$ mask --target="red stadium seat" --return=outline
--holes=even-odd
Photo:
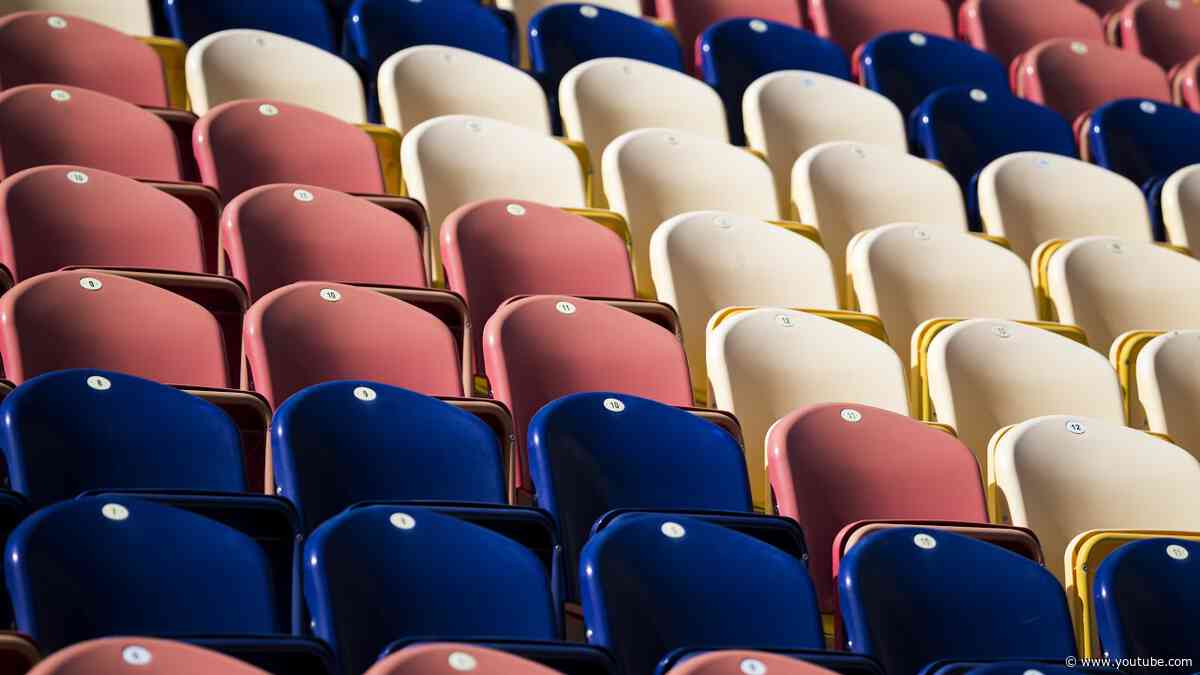
[[[965,40],[978,49],[990,52],[1007,66],[1020,54],[1049,39],[1066,38],[1088,41],[1104,41],[1104,34],[1100,16],[1085,5],[1074,1],[1055,2],[1044,0],[967,0],[960,8],[958,14],[958,30]]]
[[[951,38],[955,36],[953,17],[945,0],[909,0],[905,2],[881,2],[877,0],[808,0],[809,16],[816,34],[838,43],[849,55],[868,41],[882,33],[894,31],[914,31]]]
[[[268,675],[265,671],[220,653],[181,642],[145,637],[113,637],[82,642],[58,651],[36,666],[28,675],[215,675]]]
[[[784,655],[764,652],[737,650],[709,652],[689,659],[671,669],[667,675],[723,675],[735,673],[760,673],[772,675],[831,675],[835,672],[801,660]]]
[[[649,0],[654,3],[657,17],[673,23],[678,33],[683,49],[684,61],[689,69],[695,69],[699,60],[697,38],[708,27],[721,20],[737,17],[755,17],[799,27],[803,25],[800,3],[804,0]]]
[[[1185,2],[1178,0],[1133,0],[1121,10],[1119,24],[1122,48],[1141,54],[1159,64],[1164,70],[1168,70],[1200,53],[1200,6],[1194,2]]]
[[[410,646],[379,661],[368,670],[364,675],[456,675],[462,672],[477,672],[489,675],[557,675],[557,672],[539,664],[501,651],[467,644],[443,643],[433,643]]]

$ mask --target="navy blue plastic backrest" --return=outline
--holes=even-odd
[[[933,661],[948,659],[1042,658],[1061,659],[1075,654],[1074,632],[1062,588],[1050,572],[1026,558],[985,542],[943,531],[914,528],[899,528],[870,535],[854,546],[841,563],[838,582],[840,606],[851,651],[875,656],[889,673],[914,673]]]
[[[0,549],[9,535],[27,514],[29,510],[28,500],[23,496],[8,490],[0,489]],[[3,574],[0,574],[0,625],[11,626],[12,622],[12,607]]]
[[[272,446],[276,479],[282,494],[296,505],[306,532],[356,502],[374,500],[437,500],[506,503],[502,450],[493,430],[479,418],[439,400],[401,388],[368,381],[337,381],[310,386],[288,398],[275,414],[272,425]]]
[[[1200,617],[1200,544],[1182,539],[1156,538],[1126,544],[1108,556],[1099,567],[1093,588],[1099,637],[1106,656],[1113,659],[1138,658],[1191,658],[1193,664],[1200,663],[1200,644],[1196,630]],[[1193,665],[1186,672],[1194,672],[1198,669]]]
[[[323,0],[252,1],[248,0],[164,0],[164,12],[173,37],[189,45],[212,33],[230,29],[256,29],[284,35],[336,53],[336,27],[328,7]]]
[[[406,48],[421,45],[438,45],[455,47],[479,53],[509,64],[514,64],[514,35],[510,23],[496,10],[482,6],[477,0],[441,0],[414,3],[406,0],[355,0],[348,9],[344,26],[342,55],[361,70],[365,80],[374,82],[381,64],[393,54]]]
[[[351,509],[324,523],[309,537],[304,550],[304,595],[313,618],[314,634],[332,644],[347,675],[362,674],[388,645],[397,639],[436,636],[443,639],[504,638],[547,640],[557,639],[557,620],[545,568],[532,552],[511,539],[462,520],[417,507],[381,505]]]
[[[822,649],[824,642],[815,592],[803,562],[775,547],[729,529],[692,518],[651,514],[627,514],[617,519],[585,544],[580,561],[580,588],[585,621],[591,633],[589,642],[610,648],[626,673],[652,673],[659,660],[680,647],[753,645],[757,648]]]
[[[243,451],[237,427],[225,412],[208,402],[168,386],[126,374],[89,369],[74,369],[48,373],[28,380],[8,395],[0,406],[0,437],[13,488],[28,497],[35,508],[76,496],[85,491],[97,489],[180,489],[235,492],[246,491]]]
[[[763,75],[782,70],[807,70],[845,79],[851,78],[849,60],[839,46],[806,30],[782,23],[754,18],[731,18],[713,24],[699,36],[701,73],[704,80],[718,92],[724,102],[732,143],[745,144],[742,116],[742,98],[748,86]]]
[[[32,636],[46,653],[83,640],[112,635],[266,634],[287,632],[288,625],[275,606],[274,583],[266,555],[256,542],[230,527],[188,511],[132,498],[106,496],[81,498],[56,504],[29,516],[10,536],[5,549],[4,564],[19,630]]]
[[[1200,161],[1200,115],[1185,108],[1145,99],[1122,99],[1101,106],[1093,112],[1088,133],[1088,145],[1093,162],[1127,177],[1147,191],[1153,179],[1164,179],[1178,169]]]
[[[975,49],[960,41],[923,33],[903,32],[890,32],[879,36],[866,43],[862,53],[861,70],[865,86],[887,97],[895,103],[907,120],[909,115],[927,96],[944,87],[965,85],[989,91],[1005,91],[1008,87],[1008,77],[1005,67],[992,55]]]
[[[743,451],[735,439],[723,429],[688,412],[641,397],[605,392],[592,392],[569,395],[545,405],[530,422],[528,446],[538,505],[556,516],[564,548],[566,570],[577,570],[577,557],[595,521],[607,511],[625,508],[697,509],[752,512],[752,504]],[[621,411],[613,412],[619,402]]]

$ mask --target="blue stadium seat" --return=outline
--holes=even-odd
[[[255,2],[244,0],[163,0],[165,14],[170,30],[171,36],[189,45],[212,33],[229,29],[258,29],[291,37],[335,53],[337,49],[336,27],[328,7],[323,0],[288,0],[284,2]]]
[[[969,660],[1013,658],[1062,659],[1076,654],[1073,629],[1063,590],[1053,575],[1040,565],[992,544],[943,531],[914,528],[899,528],[869,535],[853,547],[841,563],[838,582],[840,606],[850,650],[877,658],[889,673],[915,673],[931,662],[950,659]]]
[[[506,502],[504,459],[497,437],[489,426],[473,415],[434,398],[400,388],[368,381],[338,381],[311,386],[289,397],[275,414],[272,429],[273,458],[279,493],[295,503],[306,533],[354,503],[369,500],[440,500],[502,504]]]
[[[730,433],[688,412],[644,398],[605,392],[572,394],[549,403],[538,412],[529,425],[528,446],[538,505],[554,515],[559,524],[567,570],[577,569],[578,556],[596,520],[613,509],[694,509],[753,512],[743,450]],[[577,595],[570,589],[567,596],[574,599]]]
[[[315,637],[294,636],[183,638],[189,643],[220,652],[251,664],[267,672],[291,675],[340,675],[333,653],[327,644]]]
[[[1100,641],[1105,657],[1112,659],[1186,658],[1193,664],[1200,663],[1200,641],[1195,630],[1200,617],[1200,543],[1182,539],[1156,538],[1133,542],[1120,547],[1100,564],[1093,587],[1096,618]],[[1154,668],[1153,672],[1196,672],[1194,665],[1185,669],[1168,667]]]
[[[600,6],[569,3],[546,6],[532,17],[529,26],[529,43],[531,71],[545,89],[552,114],[555,133],[562,133],[557,100],[560,81],[569,70],[585,61],[607,57],[621,57],[645,61],[683,72],[683,62],[679,43],[670,31],[647,20]]]
[[[739,145],[746,144],[742,116],[742,98],[747,88],[761,76],[781,70],[803,70],[816,72],[850,80],[850,64],[844,52],[835,44],[810,32],[787,24],[755,18],[731,18],[713,24],[699,36],[699,53],[701,74],[704,80],[720,94],[725,106],[731,141]]]
[[[963,42],[925,33],[889,32],[874,38],[864,46],[861,57],[861,76],[864,85],[892,100],[906,118],[927,96],[944,87],[963,85],[990,91],[1007,91],[1009,86],[1006,69],[994,56],[971,47]]]
[[[821,649],[825,645],[815,592],[803,562],[787,552],[727,528],[687,516],[635,513],[619,517],[585,544],[580,561],[581,599],[590,642],[610,648],[625,673],[653,673],[659,661],[678,648],[753,646],[758,649]]]

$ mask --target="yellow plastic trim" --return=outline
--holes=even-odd
[[[1117,373],[1123,398],[1125,417],[1128,422],[1134,419],[1133,415],[1136,396],[1135,388],[1136,384],[1136,362],[1141,350],[1152,340],[1165,332],[1164,331],[1146,330],[1136,330],[1124,333],[1117,337],[1110,349],[1110,361]]]
[[[614,211],[594,208],[562,208],[563,211],[584,217],[612,231],[622,238],[625,243],[631,269],[634,275],[636,293],[639,298],[655,300],[655,296],[651,290],[642,288],[637,286],[637,270],[634,258],[632,235],[627,222],[621,214]]]
[[[136,38],[153,49],[162,63],[168,96],[168,102],[170,107],[182,110],[190,110],[190,102],[188,96],[186,84],[185,65],[187,50],[186,45],[180,41],[164,37],[150,36],[140,36]]]
[[[1182,254],[1187,256],[1192,257],[1192,253],[1188,247],[1170,243],[1157,242],[1157,245]]]
[[[586,204],[592,207],[601,207],[605,205],[598,203],[595,187],[595,178],[592,171],[590,154],[586,145],[581,141],[564,137],[554,137],[555,140],[566,146],[576,155],[584,182]]]
[[[922,420],[922,424],[934,429],[941,431],[957,438],[957,432],[951,425],[930,421]]]
[[[971,234],[980,238],[991,242],[1004,248],[1011,250],[1011,242],[1005,237],[997,235],[993,235],[981,232],[972,232]]]
[[[986,454],[987,464],[985,480],[986,505],[990,523],[1010,525],[1011,518],[1007,508],[1007,502],[999,488],[995,468],[996,464],[995,455],[1001,439],[1017,425],[1007,425],[996,432],[989,440]]]
[[[1070,240],[1062,239],[1053,239],[1042,243],[1036,247],[1031,260],[1031,270],[1033,277],[1035,294],[1039,316],[1045,321],[1055,321],[1058,317],[1057,312],[1049,295],[1048,278],[1049,263],[1055,252],[1067,244]]]
[[[873,315],[845,310],[833,310],[792,307],[788,309],[818,316],[835,321],[857,329],[887,343],[888,338],[881,319]],[[755,306],[736,306],[725,308],[715,313],[710,325],[713,329],[725,320],[734,315],[762,308]]]
[[[367,134],[375,144],[384,178],[386,190],[390,194],[400,196],[406,196],[406,189],[402,177],[400,148],[403,138],[399,131],[386,126],[373,124],[357,124],[356,126]]]
[[[802,223],[790,220],[778,220],[776,221],[766,221],[770,224],[783,228],[807,238],[824,248],[823,241],[819,229],[815,226]]]

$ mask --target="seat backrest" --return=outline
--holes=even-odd
[[[413,645],[380,660],[367,671],[365,675],[455,675],[459,672],[477,670],[496,675],[558,675],[558,671],[552,670],[540,664],[500,651],[471,644],[441,643]]]
[[[774,675],[830,675],[832,671],[791,656],[766,652],[742,650],[725,650],[710,652],[688,659],[669,671],[667,675],[722,675],[735,672],[770,673]]]
[[[564,296],[544,295],[517,299],[501,306],[483,328],[485,365],[495,398],[505,403],[512,410],[518,443],[523,447],[529,421],[544,404],[571,393],[586,391],[610,391],[653,399],[670,405],[685,406],[692,404],[692,390],[684,351],[678,337],[657,324],[602,302]],[[517,458],[519,485],[528,486],[530,476],[523,452]]]
[[[0,183],[0,259],[18,281],[71,265],[138,267],[200,273],[205,271],[205,246],[216,247],[216,241],[207,241],[194,211],[181,201],[149,185],[106,171],[74,166],[52,165],[26,169]]]
[[[973,450],[984,467],[988,440],[1002,427],[1044,414],[1067,414],[1096,417],[1117,424],[1124,423],[1122,395],[1115,371],[1103,355],[1070,339],[1043,329],[1013,322],[988,319],[970,319],[945,328],[933,339],[928,351],[928,374],[930,394],[939,421],[954,427],[965,444]]]
[[[688,68],[693,71],[698,60],[693,56],[698,37],[709,27],[721,20],[738,17],[751,17],[798,27],[803,26],[803,15],[799,2],[780,2],[776,0],[654,0],[655,14],[659,19],[672,22],[680,38]]]
[[[220,653],[182,642],[146,637],[114,637],[88,641],[65,648],[42,661],[31,671],[29,675],[205,675],[218,672],[230,675],[267,675],[266,671]]]
[[[1200,448],[1200,427],[1194,413],[1196,402],[1200,400],[1200,377],[1200,330],[1175,330],[1154,338],[1139,352],[1136,363],[1136,376],[1138,397],[1146,412],[1151,429],[1160,433],[1166,433],[1184,448]]]
[[[1005,156],[988,164],[980,174],[978,182],[979,208],[987,233],[1007,238],[1013,250],[1023,259],[1029,260],[1038,245],[1050,239],[1070,239],[1091,235],[1105,234],[1135,241],[1151,241],[1152,233],[1146,201],[1137,185],[1118,174],[1077,159],[1041,152],[1022,152]]]
[[[433,315],[410,304],[372,290],[328,282],[298,282],[272,291],[254,303],[245,315],[243,339],[254,387],[275,408],[292,394],[311,385],[334,380],[367,379],[432,395],[462,396],[461,361],[455,339],[445,324]]]
[[[722,210],[764,220],[779,220],[781,215],[770,169],[764,162],[744,150],[714,139],[668,129],[641,129],[624,134],[609,144],[603,154],[602,169],[607,198],[611,208],[625,216],[629,224],[634,244],[634,265],[640,287],[649,289],[652,285],[648,253],[650,238],[655,228],[668,219],[679,214],[699,210]]]
[[[229,265],[228,273],[243,283],[252,302],[276,289],[298,281],[321,280],[421,287],[427,284],[423,246],[420,233],[406,218],[385,208],[335,190],[301,184],[272,184],[247,190],[231,201],[224,209],[222,243]]]
[[[445,639],[481,637],[553,641],[557,634],[557,622],[545,566],[530,550],[508,537],[448,515],[413,506],[374,505],[352,508],[322,524],[304,544],[304,595],[313,618],[314,634],[331,645],[347,673],[363,672],[374,663],[385,646],[400,638],[434,636]]]
[[[0,16],[25,11],[43,11],[72,15],[92,21],[132,35],[148,36],[154,34],[153,13],[148,0],[125,0],[121,1],[105,0],[0,0]]]
[[[1200,261],[1153,243],[1098,236],[1074,240],[1053,253],[1047,269],[1047,290],[1061,321],[1082,327],[1094,349],[1106,354],[1117,335],[1132,330],[1168,330],[1181,327],[1200,327]]]
[[[196,123],[193,133],[193,145],[202,180],[217,189],[227,202],[250,188],[273,183],[298,183],[315,185],[345,192],[386,193],[380,162],[373,142],[367,134],[352,125],[325,113],[280,101],[251,99],[224,103],[213,108]]]
[[[68,85],[33,84],[13,88],[0,93],[0,176],[8,176],[27,168],[50,164],[72,164],[105,170],[136,178],[173,181],[182,180],[180,153],[174,134],[168,125],[152,113],[108,95]]]
[[[882,225],[899,222],[921,223],[930,228],[966,231],[967,223],[963,196],[952,175],[941,168],[896,149],[856,142],[831,142],[816,146],[803,153],[796,162],[791,175],[792,199],[801,222],[817,226],[834,266],[835,277],[840,278],[845,274],[845,252],[852,237],[858,233]]]
[[[907,120],[910,114],[926,97],[943,88],[954,86],[970,86],[988,91],[1002,92],[1008,90],[1008,76],[1002,63],[992,55],[975,49],[964,43],[938,34],[921,32],[889,32],[873,39],[865,45],[862,51],[861,72],[863,84],[893,101]],[[908,9],[897,5],[896,10]]]
[[[1022,57],[1023,67],[1017,69],[1013,86],[1020,96],[1051,108],[1070,120],[1105,103],[1122,98],[1145,98],[1161,102],[1171,101],[1170,89],[1163,69],[1152,61],[1136,53],[1107,45],[1101,41],[1091,40],[1054,39],[1040,43]]]
[[[1200,175],[1200,162],[1180,169],[1170,175],[1163,185],[1160,195],[1163,222],[1169,241],[1173,244],[1190,248],[1200,243]]]
[[[1135,51],[1153,60],[1166,70],[1186,61],[1195,55],[1195,45],[1200,44],[1200,7],[1193,4],[1168,0],[1139,0],[1126,4],[1120,14],[1121,45],[1125,49]]]
[[[392,55],[381,65],[378,78],[380,104],[385,124],[406,134],[421,122],[440,116],[455,114],[473,115],[505,121],[549,136],[551,128],[547,99],[539,82],[523,71],[502,61],[458,47],[421,45],[404,49]]]
[[[181,509],[133,498],[110,496],[76,498],[50,506],[27,518],[7,539],[4,558],[5,573],[14,602],[17,629],[33,637],[42,649],[52,652],[85,639],[122,634],[265,634],[286,632],[285,620],[277,615],[273,587],[288,580],[273,580],[266,554],[256,541],[227,525]],[[62,613],[63,606],[74,607],[74,612]]]
[[[896,354],[909,355],[913,332],[923,322],[931,318],[992,317],[1035,322],[1039,317],[1029,271],[1025,262],[1011,251],[969,233],[939,230],[916,224],[898,223],[867,231],[855,240],[848,263],[848,269],[860,310],[881,317]]]
[[[765,154],[774,175],[777,193],[785,207],[784,216],[790,211],[791,175],[796,159],[806,151],[820,144],[833,141],[852,141],[889,147],[899,152],[908,152],[904,120],[896,106],[886,97],[840,78],[804,70],[786,70],[765,75],[752,82],[739,99],[739,109],[743,114],[747,143],[753,148]]]
[[[491,199],[472,203],[455,210],[444,222],[441,238],[441,256],[446,268],[449,288],[463,296],[471,313],[471,322],[476,328],[475,360],[482,373],[482,328],[499,306],[514,296],[551,293],[584,296],[634,299],[636,295],[627,244],[620,235],[587,218],[536,202],[507,199]]]
[[[824,644],[815,593],[802,561],[777,547],[716,524],[689,518],[652,514],[625,514],[607,526],[584,547],[580,566],[583,610],[590,642],[610,648],[625,673],[650,673],[661,658],[675,648],[750,644],[763,648],[822,648]],[[738,621],[728,620],[734,610],[738,613]]]
[[[570,1],[568,0],[498,0],[497,7],[512,13],[515,20],[520,41],[520,63],[523,67],[528,66],[530,59],[528,50],[525,40],[530,34],[530,20],[543,8]],[[632,16],[641,16],[641,0],[592,0],[591,4],[606,8],[611,10],[624,12]]]
[[[267,31],[235,28],[210,34],[193,44],[188,51],[185,67],[190,101],[195,114],[203,115],[221,103],[244,99],[272,99],[318,110],[350,123],[366,123],[366,109],[362,83],[352,66],[331,52],[303,41]]]
[[[1051,415],[1030,419],[1010,429],[995,442],[993,472],[996,488],[1014,524],[1035,530],[1048,561],[1062,561],[1070,539],[1087,530],[1117,527],[1124,529],[1156,529],[1193,531],[1200,526],[1200,462],[1182,448],[1111,420],[1072,415]],[[1064,570],[1060,562],[1049,567],[1061,579]]]
[[[120,31],[80,17],[41,11],[10,14],[0,19],[0,88],[6,89],[28,84],[64,84],[101,92],[135,104],[162,107],[168,107],[168,95],[162,63],[151,47]]]
[[[191,45],[210,34],[230,29],[250,29],[270,32],[302,41],[331,52],[336,50],[336,25],[325,2],[321,0],[301,0],[281,5],[273,3],[248,3],[241,0],[172,0],[165,3],[163,9],[173,37]]]
[[[229,388],[234,380],[228,372],[225,344],[218,319],[205,308],[179,295],[141,281],[92,271],[64,271],[43,274],[17,284],[0,299],[3,365],[6,378],[19,383],[43,373],[70,368],[94,368],[126,373],[168,384]]]
[[[1092,161],[1124,176],[1145,189],[1149,180],[1166,178],[1177,170],[1197,162],[1200,158],[1200,115],[1186,108],[1143,99],[1124,99],[1099,107],[1092,115],[1087,140]]]
[[[992,53],[1005,65],[1010,64],[1014,58],[1044,41],[1059,38],[1068,38],[1091,41],[1104,41],[1104,32],[1100,17],[1095,10],[1080,2],[1044,2],[1040,0],[966,0],[958,9],[958,32],[975,48]]]
[[[293,501],[307,533],[354,503],[375,500],[434,500],[505,503],[504,458],[495,434],[480,418],[441,401],[404,389],[362,379],[322,383],[303,389],[278,408],[272,423],[272,448],[279,493]]]
[[[954,37],[954,22],[945,0],[917,0],[903,3],[877,2],[873,0],[807,0],[810,20],[817,34],[827,38],[841,46],[849,54],[865,43],[883,33],[893,31],[917,31],[935,36]]]
[[[855,546],[842,562],[839,574],[840,605],[851,650],[877,657],[888,672],[917,672],[932,661],[948,659],[1061,658],[1075,655],[1076,649],[1071,619],[1061,586],[1043,566],[1000,547],[950,532],[912,528],[899,528],[871,535]]]
[[[706,379],[705,330],[710,317],[722,308],[734,306],[786,306],[825,309],[838,309],[837,288],[829,258],[821,246],[804,236],[756,219],[719,211],[697,211],[681,214],[669,219],[656,229],[650,241],[651,272],[659,300],[673,306],[680,316],[683,338],[694,383],[702,388]]]
[[[53,371],[27,381],[6,397],[0,407],[0,431],[4,439],[3,448],[12,488],[29,497],[36,509],[96,489],[179,489],[236,492],[246,491],[242,448],[237,427],[225,413],[209,402],[163,384],[115,372],[89,369]],[[68,426],[59,423],[68,416],[72,420]]]

